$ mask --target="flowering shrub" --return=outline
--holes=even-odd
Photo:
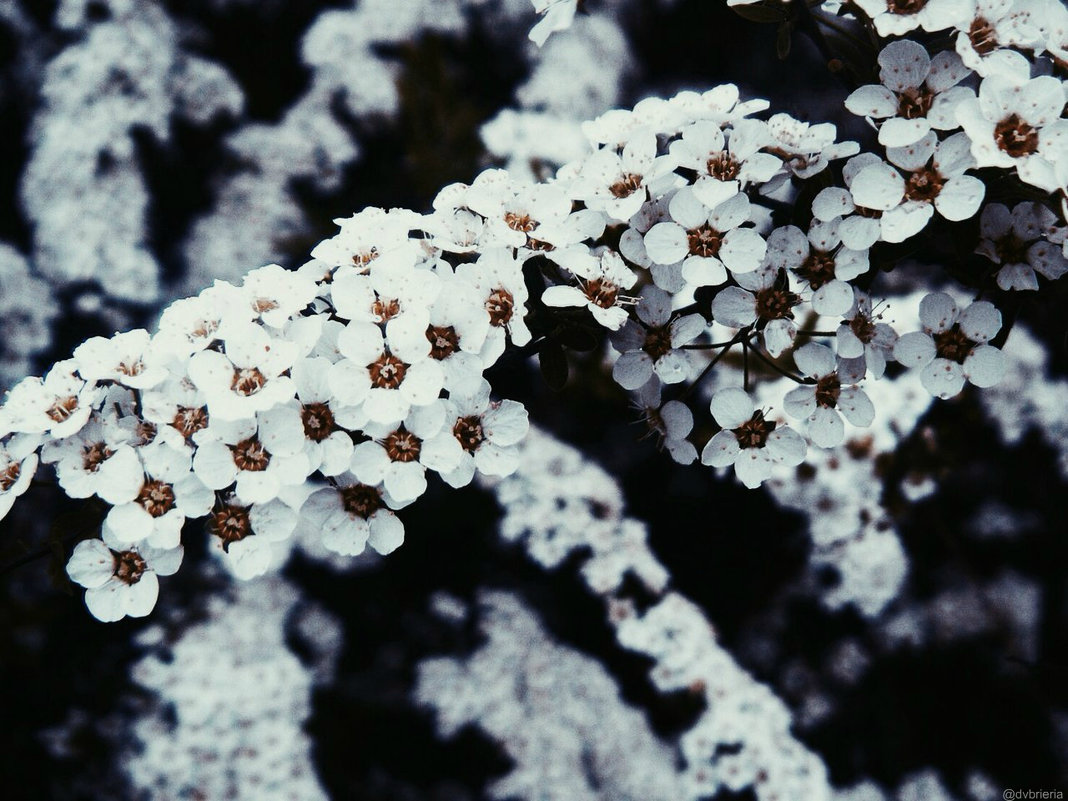
[[[912,35],[880,46],[877,83],[858,85],[843,102],[878,130],[878,152],[837,140],[834,128],[766,112],[767,101],[742,100],[735,85],[641,101],[631,110],[613,110],[582,126],[592,150],[540,184],[494,169],[440,190],[429,213],[371,208],[337,221],[341,231],[312,249],[312,259],[293,272],[274,264],[252,271],[240,285],[221,282],[164,310],[155,335],[143,330],[88,340],[44,375],[17,383],[0,408],[0,511],[6,513],[42,462],[53,466],[58,483],[71,498],[97,497],[107,506],[97,538],[78,543],[66,568],[101,621],[146,615],[155,605],[159,579],[179,569],[186,518],[204,518],[218,557],[237,576],[251,579],[281,560],[298,524],[317,530],[326,549],[345,555],[396,550],[405,538],[399,511],[425,494],[428,470],[453,487],[515,471],[528,414],[519,400],[493,400],[493,365],[537,352],[550,384],[567,381],[566,350],[590,351],[609,341],[613,379],[635,395],[650,429],[676,461],[733,469],[747,487],[789,479],[810,448],[836,448],[880,414],[873,385],[913,369],[934,398],[996,384],[1006,371],[1001,293],[1037,289],[1068,271],[1068,122],[1065,118],[1068,11],[1058,2],[1017,3],[1021,13],[989,20],[983,7],[945,0],[878,0],[818,6],[733,1],[740,12],[796,25],[843,24],[873,37]],[[978,292],[970,304],[940,290],[917,299],[916,329],[897,331],[873,291],[874,279],[906,258],[900,243],[922,241],[936,251],[959,283]],[[534,3],[545,16],[532,36],[537,42],[571,23],[575,2]],[[956,49],[939,49],[915,30],[951,33]]]

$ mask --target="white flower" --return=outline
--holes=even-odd
[[[825,223],[813,222],[807,236],[795,226],[785,226],[775,229],[768,238],[767,264],[777,269],[787,269],[804,280],[813,291],[811,303],[817,314],[839,317],[848,311],[853,303],[853,288],[848,282],[867,272],[869,267],[867,253],[842,247],[838,231],[840,225],[836,219]]]
[[[874,315],[870,297],[860,290],[854,290],[855,298],[853,307],[846,314],[836,333],[836,350],[839,358],[851,361],[863,359],[866,369],[871,371],[873,377],[879,378],[884,374],[887,358],[892,352],[897,339],[897,334],[891,326],[880,321],[881,315]]]
[[[1004,357],[1000,350],[988,344],[1001,328],[1001,314],[993,304],[978,300],[962,312],[953,299],[945,293],[933,293],[924,297],[920,304],[920,315],[923,331],[903,334],[894,347],[894,358],[906,367],[922,368],[921,383],[935,397],[946,398],[959,394],[966,380],[980,387],[989,387],[999,382],[1005,371]]]
[[[420,227],[421,215],[405,209],[394,209],[387,212],[380,208],[367,208],[349,218],[338,218],[333,221],[341,227],[340,232],[334,237],[318,244],[311,252],[312,257],[334,267],[347,265],[365,269],[373,262],[378,262],[377,266],[395,263],[413,263],[419,255],[419,245],[410,239],[409,231]]]
[[[80,376],[90,382],[113,381],[125,386],[141,390],[153,387],[167,377],[167,371],[161,359],[153,350],[148,332],[142,328],[124,333],[118,333],[109,338],[92,337],[77,347],[72,355]]]
[[[476,389],[485,367],[480,354],[490,329],[490,320],[479,292],[475,287],[451,274],[442,275],[442,289],[429,312],[429,323],[425,333],[430,345],[430,358],[438,362],[444,372],[444,388],[451,393],[468,394]]]
[[[707,323],[700,314],[691,314],[672,319],[671,296],[656,286],[646,286],[636,309],[639,323],[630,319],[612,339],[613,345],[621,354],[613,367],[613,379],[626,389],[635,390],[646,384],[655,375],[666,384],[680,383],[690,376],[693,359],[689,351],[682,349],[707,330]]]
[[[809,343],[795,350],[793,357],[800,373],[814,380],[814,384],[799,386],[787,393],[784,400],[784,409],[790,416],[808,419],[808,432],[813,442],[820,447],[829,448],[839,446],[846,436],[842,420],[842,415],[853,425],[864,427],[870,426],[874,418],[874,407],[866,394],[856,386],[842,387],[842,378],[848,374],[839,366],[831,349],[816,343]]]
[[[39,459],[37,452],[39,437],[22,434],[17,434],[0,442],[0,521],[4,518],[10,510],[15,500],[29,488],[38,465]]]
[[[324,476],[336,475],[346,470],[354,447],[349,433],[340,428],[339,419],[347,419],[353,412],[338,401],[330,389],[328,379],[332,363],[325,357],[312,357],[296,361],[291,371],[299,405],[299,412],[305,436],[304,451],[311,470],[320,470]],[[273,410],[269,410],[264,416],[273,414]]]
[[[701,121],[684,128],[681,139],[671,142],[670,151],[680,166],[696,170],[699,175],[692,191],[707,207],[713,208],[751,184],[760,184],[768,181],[781,169],[782,161],[774,155],[759,151],[773,141],[764,121],[738,120],[726,134],[717,123]]]
[[[979,167],[993,166],[1016,169],[1022,181],[1050,192],[1064,189],[1056,170],[1068,157],[1068,120],[1060,119],[1065,103],[1065,90],[1060,80],[1051,76],[1042,76],[1028,80],[1002,74],[992,74],[985,78],[980,87],[978,99],[964,101],[957,109],[958,119],[971,140],[971,151]]]
[[[575,306],[588,308],[597,322],[610,330],[618,330],[627,319],[627,311],[620,304],[627,299],[620,292],[634,285],[638,278],[615,251],[607,250],[589,268],[572,267],[572,271],[578,280],[579,286],[568,286],[560,285],[547,287],[542,295],[542,300],[546,305],[556,307]]]
[[[237,578],[247,580],[263,574],[276,565],[288,551],[282,544],[290,538],[298,522],[298,513],[279,500],[247,506],[241,506],[237,499],[231,497],[216,504],[209,518],[208,529],[213,536],[211,546],[226,568]]]
[[[428,404],[438,397],[444,382],[444,373],[439,362],[430,358],[431,344],[426,335],[428,316],[425,310],[412,312],[389,322],[384,335],[379,325],[352,322],[339,333],[338,347],[345,358],[332,366],[328,375],[328,384],[335,397],[344,405],[362,404],[363,410],[370,420],[381,423],[402,421],[411,407]]]
[[[718,390],[711,399],[710,409],[714,418],[723,429],[710,439],[701,454],[701,463],[715,467],[734,466],[738,477],[748,488],[755,488],[771,475],[774,464],[796,466],[803,461],[807,448],[802,437],[790,428],[766,419],[763,411],[757,410],[750,396],[740,388],[731,387]]]
[[[489,368],[504,351],[506,332],[514,345],[521,346],[531,341],[531,334],[524,321],[528,296],[521,265],[507,249],[495,248],[482,254],[476,263],[460,264],[456,271],[456,276],[476,289],[483,307],[489,319],[490,328],[481,354],[484,365]]]
[[[330,298],[338,317],[354,322],[386,323],[407,313],[425,314],[440,290],[440,282],[437,274],[409,263],[394,264],[387,268],[377,264],[368,272],[349,266],[337,269],[330,287]]]
[[[164,550],[145,545],[128,547],[108,539],[106,532],[104,540],[96,539],[82,540],[74,549],[66,567],[67,573],[73,581],[86,588],[85,602],[91,614],[102,622],[114,622],[126,617],[144,617],[154,608],[159,592],[158,576],[174,575],[181,563],[184,550],[180,547]]]
[[[714,320],[727,327],[740,328],[756,324],[761,333],[765,348],[774,357],[781,355],[792,343],[797,331],[793,310],[801,301],[800,296],[790,290],[788,280],[780,280],[781,272],[778,268],[768,265],[756,271],[735,277],[740,286],[729,286],[720,291],[713,300],[711,309]]]
[[[649,260],[658,264],[682,263],[682,275],[688,284],[696,286],[714,286],[726,282],[728,269],[733,273],[751,272],[759,266],[765,254],[766,245],[763,238],[752,228],[740,227],[750,219],[750,203],[746,195],[738,192],[711,209],[698,199],[694,191],[688,187],[679,190],[672,198],[668,207],[671,220],[654,224],[643,238]]]
[[[637,391],[637,402],[650,431],[658,437],[662,447],[666,449],[675,462],[686,465],[694,462],[698,455],[695,447],[688,439],[694,424],[693,413],[686,404],[678,400],[671,400],[661,404],[661,385],[657,382],[648,382]]]
[[[809,178],[823,171],[831,161],[855,155],[859,150],[859,144],[853,141],[835,142],[837,131],[835,125],[828,123],[814,124],[798,120],[785,113],[778,113],[770,117],[767,124],[771,140],[767,148],[771,153],[784,157],[786,165],[800,179]]]
[[[429,405],[413,408],[402,422],[385,426],[368,426],[364,432],[373,438],[356,446],[353,453],[350,469],[362,482],[375,485],[382,484],[388,501],[393,505],[409,503],[423,494],[427,487],[425,472],[428,467],[442,474],[454,470],[462,459],[463,449],[450,428],[446,427],[446,416],[450,411],[443,399]]]
[[[142,414],[145,420],[157,426],[167,426],[177,431],[188,441],[193,441],[194,437],[208,425],[208,416],[205,396],[192,382],[187,376],[175,372],[159,386],[142,394]]]
[[[879,36],[886,38],[905,34],[919,27],[932,32],[954,27],[967,13],[969,0],[856,0],[856,4],[872,19]]]
[[[605,212],[609,217],[625,221],[635,214],[646,200],[648,183],[671,170],[674,166],[672,160],[657,156],[657,141],[654,133],[646,128],[633,133],[619,154],[612,148],[603,148],[588,156],[582,164],[571,190],[574,197],[585,202],[588,208]]]
[[[302,484],[311,471],[304,450],[303,426],[298,409],[287,405],[259,414],[255,420],[212,421],[193,457],[193,468],[198,478],[211,489],[222,490],[236,482],[236,491],[240,500],[246,503],[262,503],[277,497],[283,486]]]
[[[95,414],[81,430],[67,438],[47,442],[42,450],[42,462],[56,464],[58,482],[70,498],[85,498],[96,494],[111,505],[131,502],[137,496],[143,477],[142,463],[134,449],[126,441],[128,432]]]
[[[1050,280],[1055,280],[1068,272],[1068,262],[1063,251],[1050,238],[1057,229],[1057,217],[1049,208],[1035,201],[1016,204],[1011,213],[1005,205],[991,204],[984,208],[980,222],[981,239],[976,251],[1000,266],[996,277],[999,287],[1004,290],[1038,290],[1037,273]]]
[[[514,181],[505,170],[487,170],[477,176],[465,195],[466,206],[487,219],[481,240],[484,249],[500,246],[519,248],[527,246],[529,241],[539,239],[541,225],[557,226],[571,214],[572,203],[567,194],[556,184],[537,184]]]
[[[814,217],[825,223],[842,217],[838,232],[845,247],[857,251],[865,251],[882,238],[882,225],[881,218],[884,211],[897,205],[901,195],[897,190],[900,176],[895,177],[895,171],[874,153],[863,153],[847,161],[843,168],[843,179],[847,188],[828,187],[820,191],[813,200],[812,209]],[[874,165],[880,165],[880,174],[866,177],[858,186],[855,180],[865,169]],[[879,203],[878,207],[865,207],[857,198],[857,191],[869,202]]]
[[[22,380],[10,390],[4,402],[5,427],[11,432],[35,434],[46,433],[57,439],[69,436],[80,430],[88,420],[95,406],[103,397],[104,391],[93,383],[84,381],[76,372],[77,365],[74,360],[65,360],[54,365],[44,378],[30,377]]]
[[[187,517],[200,517],[210,511],[215,494],[191,471],[191,449],[180,442],[177,446],[163,441],[154,441],[138,449],[144,467],[138,469],[138,487],[135,496],[127,502],[117,503],[108,513],[104,522],[104,530],[115,541],[123,544],[142,543],[159,548],[171,548],[179,545],[181,529]]]
[[[310,524],[321,532],[323,545],[329,550],[344,555],[359,555],[368,543],[381,554],[389,554],[403,543],[404,535],[403,524],[387,506],[380,487],[362,483],[352,474],[344,474],[337,479],[337,485],[319,490],[310,496],[301,510],[301,514],[308,517]]]
[[[507,476],[519,467],[518,443],[525,437],[529,427],[527,411],[522,404],[512,400],[490,401],[490,383],[483,381],[477,393],[467,396],[450,398],[446,405],[447,412],[445,425],[459,443],[463,452],[459,464],[453,470],[442,473],[443,480],[452,487],[466,486],[472,479],[476,470],[486,476]]]
[[[254,314],[240,289],[226,282],[216,281],[214,285],[204,290],[196,297],[177,300],[165,309],[161,315],[157,334],[153,337],[154,345],[161,351],[170,353],[182,359],[195,352],[205,349],[215,341],[225,336],[230,326],[242,326],[252,321]]]
[[[1040,51],[1044,43],[1042,28],[1047,8],[1056,6],[1052,3],[1047,4],[1040,0],[970,0],[968,13],[957,26],[959,31],[955,43],[956,50],[966,66],[984,76],[1003,70],[1006,65],[1005,56],[1019,56],[1019,54],[1003,48]]]
[[[434,246],[443,250],[454,253],[466,253],[481,250],[481,239],[485,224],[484,217],[467,209],[443,206],[439,209],[435,202],[435,212],[424,219],[423,230],[430,235]]]
[[[880,198],[898,193],[890,188],[891,181],[901,188],[898,203],[883,212],[881,223],[883,240],[890,242],[901,242],[923,229],[936,210],[946,219],[956,221],[967,219],[977,212],[985,194],[985,184],[978,178],[963,173],[975,165],[970,150],[968,136],[964,133],[955,134],[940,142],[933,130],[915,144],[900,148],[888,148],[887,155],[891,162],[906,171],[908,177],[892,179],[889,173],[875,166],[863,170],[853,186],[864,182],[865,189],[877,191]],[[869,172],[872,180],[866,183]]]
[[[540,48],[552,33],[567,29],[571,24],[576,12],[578,0],[531,0],[536,12],[542,17],[530,31],[527,37]]]
[[[964,100],[975,96],[973,90],[958,85],[970,72],[957,54],[949,51],[939,52],[932,61],[924,46],[910,40],[899,40],[887,45],[879,55],[881,85],[865,85],[853,92],[845,101],[846,107],[854,114],[882,121],[879,130],[879,142],[888,147],[903,147],[918,141],[932,129],[951,130],[959,127],[956,116],[956,108]]]
[[[275,263],[246,273],[241,290],[254,315],[266,325],[280,329],[285,323],[307,307],[319,291],[318,286],[310,275],[286,269]]]
[[[202,350],[193,355],[188,364],[188,375],[204,395],[208,410],[212,417],[224,420],[250,419],[258,412],[269,408],[293,395],[292,378],[283,374],[290,369],[297,355],[297,346],[293,343],[273,337],[260,325],[248,324],[230,329],[224,341],[224,352],[213,350]]]

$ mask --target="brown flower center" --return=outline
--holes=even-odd
[[[17,461],[13,461],[6,466],[3,471],[0,471],[0,491],[8,491],[17,482],[21,472],[21,463]]]
[[[856,205],[855,208],[856,212],[860,217],[872,219],[880,219],[883,213],[881,210],[873,209]]]
[[[213,510],[209,520],[209,529],[212,534],[220,538],[223,542],[223,550],[227,551],[230,544],[239,541],[252,534],[252,530],[249,512],[249,508],[230,504],[224,504]]]
[[[465,451],[473,454],[478,450],[485,438],[480,415],[472,415],[458,419],[453,428],[453,434]]]
[[[151,422],[143,420],[138,420],[135,427],[135,433],[139,441],[142,445],[151,443],[157,435],[158,430],[156,425]]]
[[[728,151],[721,151],[713,155],[706,161],[706,168],[709,175],[721,181],[729,181],[735,179],[739,174],[741,165]]]
[[[459,349],[459,336],[454,327],[450,326],[429,326],[426,332],[426,336],[431,345],[430,357],[436,360],[445,360]]]
[[[800,296],[788,290],[770,287],[759,291],[756,296],[756,309],[757,315],[761,320],[793,319],[792,308],[800,302]]]
[[[491,326],[499,327],[505,326],[511,320],[515,303],[514,296],[507,290],[503,288],[497,288],[492,291],[486,300],[485,307],[490,317]]]
[[[334,417],[328,405],[324,403],[303,404],[301,415],[305,436],[315,442],[320,442],[328,438],[335,429]]]
[[[875,335],[876,331],[876,325],[872,319],[865,315],[859,313],[849,323],[850,328],[854,334],[862,343],[867,344],[871,342]]]
[[[816,385],[815,392],[815,398],[817,405],[821,407],[832,408],[836,406],[840,394],[841,386],[839,378],[833,373],[819,379]]]
[[[818,289],[835,278],[835,255],[830,252],[813,249],[797,271],[800,276],[807,280],[812,289]]]
[[[647,330],[645,340],[641,348],[655,361],[669,353],[672,348],[670,327],[666,326],[654,327]]]
[[[131,363],[124,361],[120,362],[117,368],[118,372],[129,377],[140,375],[144,370],[144,365],[142,360],[139,358]]]
[[[1011,232],[995,242],[995,249],[1001,264],[1024,264],[1028,263],[1027,253],[1031,243],[1021,239]]]
[[[992,24],[982,17],[976,17],[969,27],[968,36],[974,50],[981,55],[987,55],[999,48],[996,33]]]
[[[1012,157],[1017,158],[1033,154],[1038,150],[1039,136],[1037,130],[1023,120],[1016,114],[1012,114],[995,125],[994,136],[997,146]]]
[[[971,354],[977,343],[971,340],[961,331],[959,324],[956,324],[948,330],[933,335],[936,347],[936,356],[963,364],[967,357]]]
[[[366,520],[383,507],[384,505],[381,493],[377,488],[362,484],[346,487],[340,490],[343,508],[352,516],[359,517]]]
[[[78,409],[78,400],[76,396],[68,396],[68,397],[56,400],[45,413],[49,418],[58,423],[65,421]]]
[[[626,198],[638,191],[642,186],[642,176],[633,173],[629,173],[624,175],[617,181],[609,187],[609,191],[615,198],[620,199]]]
[[[113,455],[113,451],[101,442],[96,442],[83,448],[83,469],[88,472],[96,473],[101,464]]]
[[[352,254],[352,258],[353,264],[358,267],[365,267],[373,261],[378,258],[379,254],[377,248],[372,246],[369,250]]]
[[[272,457],[255,435],[230,447],[235,464],[240,470],[251,472],[260,472],[266,470]]]
[[[208,423],[208,414],[204,407],[180,407],[170,425],[177,430],[188,440],[197,432],[207,427]]]
[[[925,167],[911,174],[906,182],[905,197],[911,201],[932,202],[940,193],[944,185],[944,179],[938,171],[930,167]]]
[[[527,247],[534,251],[550,252],[555,250],[555,246],[549,242],[537,239],[528,235],[527,243]]]
[[[377,318],[379,322],[387,322],[401,312],[401,306],[398,299],[388,299],[378,298],[372,305],[372,314]]]
[[[764,447],[769,436],[776,426],[775,422],[766,421],[762,411],[758,410],[753,413],[751,418],[733,431],[738,441],[740,448],[744,449]]]
[[[144,483],[136,501],[154,518],[161,517],[174,506],[175,496],[171,485],[157,480],[149,480]]]
[[[220,327],[220,320],[206,319],[198,322],[192,330],[187,338],[193,341],[197,339],[206,339],[211,337]]]
[[[591,303],[599,307],[606,309],[610,308],[615,305],[619,292],[619,287],[603,279],[591,279],[586,281],[583,289],[584,293]]]
[[[926,6],[928,0],[887,0],[888,11],[893,14],[906,15],[918,13]]]
[[[267,382],[266,377],[255,367],[251,368],[235,369],[231,387],[234,392],[246,396],[250,396],[255,394],[260,391]]]
[[[416,461],[420,454],[422,440],[402,427],[388,435],[382,443],[391,461],[404,463]]]
[[[377,388],[396,389],[403,382],[408,365],[403,362],[398,358],[388,354],[383,354],[380,358],[367,366],[372,386]]]
[[[718,256],[725,235],[706,223],[687,232],[687,237],[690,255],[708,258]]]
[[[147,569],[146,561],[134,551],[113,552],[114,564],[113,570],[116,578],[129,585],[137,584]]]
[[[538,222],[534,220],[527,214],[520,214],[513,212],[509,212],[504,215],[504,221],[507,226],[513,230],[528,233],[533,230],[538,226]]]
[[[925,118],[932,106],[935,94],[922,86],[920,87],[908,88],[898,94],[898,116],[907,119]]]
[[[253,310],[257,313],[260,314],[279,308],[279,304],[275,300],[268,298],[257,298],[252,305]]]

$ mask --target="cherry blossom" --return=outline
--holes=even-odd
[[[932,59],[922,45],[907,39],[893,42],[884,48],[879,57],[881,85],[865,85],[854,91],[845,101],[846,107],[855,114],[879,121],[879,142],[888,147],[903,147],[918,141],[932,129],[945,131],[959,128],[955,109],[964,100],[975,96],[973,90],[958,85],[970,72],[955,52],[942,51]]]
[[[729,387],[717,391],[711,399],[710,408],[715,421],[723,428],[710,439],[701,454],[701,463],[714,467],[727,467],[733,465],[738,478],[749,488],[755,488],[770,476],[775,465],[796,466],[804,459],[806,448],[803,438],[793,430],[767,418],[765,412],[756,408],[748,393],[739,388]]]
[[[999,382],[1005,370],[1005,360],[1001,351],[988,343],[1001,328],[1001,313],[988,301],[977,301],[962,311],[952,297],[945,293],[933,293],[924,297],[920,305],[920,319],[924,330],[901,335],[894,348],[894,358],[905,366],[921,370],[921,383],[933,396],[944,398],[958,395],[966,380],[979,387],[989,387]]]
[[[182,562],[183,548],[164,550],[145,545],[125,546],[109,538],[106,531],[103,539],[90,539],[79,542],[75,547],[66,568],[71,580],[86,588],[85,603],[92,615],[103,622],[114,622],[126,617],[143,617],[149,614],[155,606],[159,591],[158,576],[174,575]]]

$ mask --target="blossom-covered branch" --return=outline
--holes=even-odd
[[[1007,68],[988,73],[961,47],[934,53],[910,39],[889,43],[878,56],[880,83],[857,88],[844,102],[879,129],[880,152],[862,152],[855,142],[837,142],[834,125],[813,125],[779,113],[762,120],[766,101],[743,101],[732,84],[609,112],[583,126],[593,149],[540,184],[495,169],[440,191],[430,213],[370,208],[338,221],[340,233],[314,247],[311,260],[294,272],[273,264],[249,273],[240,285],[222,282],[165,310],[155,335],[143,330],[90,339],[43,376],[15,385],[0,408],[0,511],[6,512],[43,461],[72,498],[97,497],[107,505],[98,537],[78,543],[67,567],[94,615],[106,621],[147,614],[156,602],[159,578],[179,569],[185,519],[205,517],[219,558],[240,578],[260,575],[279,559],[301,517],[336,553],[391,552],[405,538],[398,512],[426,492],[428,470],[453,487],[515,471],[528,413],[517,400],[495,400],[486,372],[511,348],[558,353],[577,341],[611,343],[613,378],[635,398],[673,459],[734,470],[749,488],[804,461],[808,447],[835,448],[879,414],[867,388],[894,362],[917,371],[927,392],[942,398],[997,383],[1004,372],[1001,311],[988,299],[963,304],[949,292],[931,293],[918,301],[919,329],[897,336],[871,292],[876,272],[901,259],[892,246],[979,215],[981,236],[973,248],[990,266],[972,282],[978,291],[1034,289],[1068,271],[1063,213],[1068,157],[1065,84],[1051,72],[1063,69],[1064,25],[1043,23],[1041,40],[975,39],[976,18],[951,16],[952,3],[872,3],[849,4],[879,36],[949,28],[979,49],[1003,52]],[[790,387],[769,400],[755,391],[785,378]],[[1003,203],[985,203],[991,185]]]

